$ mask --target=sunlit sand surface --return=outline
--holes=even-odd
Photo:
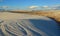
[[[14,13],[2,12],[4,13],[0,13],[0,36],[57,36],[57,32],[56,27],[57,29],[57,23],[53,20],[49,18],[43,16],[31,15],[26,14]]]
[[[11,19],[13,20],[14,18],[14,20],[18,18],[19,19],[35,19],[42,18],[42,16],[34,15],[24,14],[18,13],[14,13],[2,12],[4,13],[0,13],[0,19],[4,19],[4,20],[8,19],[6,20]]]

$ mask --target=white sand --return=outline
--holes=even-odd
[[[4,12],[2,13],[0,12],[0,36],[38,36],[38,32],[41,36],[51,36],[52,35],[52,36],[56,36],[56,34],[54,33],[55,27],[57,23],[51,19],[50,19],[46,17],[43,17],[43,16],[38,16],[38,15],[28,15],[28,14],[20,14],[20,13],[8,13],[8,12]],[[33,24],[29,19],[38,19],[38,20],[41,20],[37,22],[37,21],[35,22],[36,24]],[[37,26],[40,26],[38,30]],[[51,29],[52,27],[53,29]],[[34,32],[36,32],[35,34]],[[34,31],[34,32],[31,31]],[[38,24],[38,23],[40,23]],[[42,29],[44,29],[42,30]],[[2,31],[1,31],[2,30]],[[25,32],[25,33],[24,33]],[[27,33],[27,34],[26,34]],[[37,33],[37,34],[36,34]]]
[[[13,20],[18,19],[38,19],[43,17],[44,16],[33,15],[25,14],[17,13],[13,13],[5,12],[1,13],[0,11],[0,19],[6,20],[11,19]],[[45,17],[44,17],[45,19],[47,18]]]

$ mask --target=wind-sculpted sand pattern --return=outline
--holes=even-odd
[[[41,26],[40,27],[41,29],[36,28],[36,26],[34,26],[35,24],[32,24],[28,19],[25,20],[25,19],[20,19],[20,20],[8,20],[6,21],[4,20],[4,21],[2,20],[2,21],[0,21],[0,36],[58,36],[54,34],[52,31],[53,34],[50,33],[50,35],[49,35],[45,32],[43,30],[41,30],[42,28],[41,27],[43,27],[43,29],[49,30],[48,29],[44,28],[45,26],[42,26],[44,23],[40,24]],[[55,27],[57,23],[52,23],[55,24]],[[52,24],[51,21],[50,24]],[[53,28],[54,26],[53,27],[51,26]],[[52,30],[52,29],[49,29]],[[38,25],[38,24],[37,24]],[[49,28],[49,27],[48,27]],[[49,32],[50,32],[50,31]]]
[[[0,36],[58,36],[57,29],[56,28],[57,28],[57,23],[53,20],[49,18],[43,16],[37,16],[37,18],[36,18],[36,15],[34,17],[31,17],[32,15],[28,15],[28,16],[27,15],[22,15],[23,14],[3,13],[3,14],[1,13],[2,16],[0,16]],[[22,17],[21,16],[25,16],[25,18],[27,18],[27,19],[24,19],[24,18],[23,19],[21,19]],[[7,16],[7,17],[4,17],[4,16]],[[18,16],[15,18],[15,16]],[[10,19],[9,17],[11,17]],[[10,16],[8,17],[8,16]],[[12,16],[12,17],[11,17]],[[29,16],[30,16],[30,17]],[[19,19],[20,18],[20,19]]]
[[[0,23],[1,25],[0,26],[0,30],[2,30],[2,33],[6,36],[13,36],[11,35],[16,36],[35,36],[35,34],[33,34],[32,30],[33,30],[38,33],[42,35],[43,36],[47,36],[47,34],[40,30],[34,27],[28,20],[24,20],[14,21],[10,20],[12,21],[6,21],[2,22],[1,20],[2,23]]]

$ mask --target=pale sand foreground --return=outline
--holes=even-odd
[[[56,31],[57,25],[56,27],[57,23],[55,21],[49,18],[42,16],[34,15],[22,14],[18,13],[20,14],[14,13],[2,12],[4,13],[0,13],[0,36],[41,36],[39,35],[44,36],[58,36],[56,32],[58,31]],[[34,25],[33,23],[34,22],[32,22],[28,19],[32,19],[36,20]],[[39,20],[41,21],[36,21]],[[40,28],[37,28],[38,27]],[[33,33],[33,31],[34,31],[34,32]]]
[[[18,18],[19,19],[37,19],[42,18],[42,16],[34,15],[25,14],[17,13],[13,13],[5,12],[1,13],[0,11],[0,19],[7,20],[5,19],[9,20],[7,19],[12,19],[13,20]],[[45,17],[45,19],[46,19],[46,18]]]

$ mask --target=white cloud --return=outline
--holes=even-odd
[[[37,8],[40,6],[31,6],[28,8],[32,9]]]
[[[51,8],[51,10],[54,10],[58,8],[56,8]]]
[[[0,6],[0,8],[6,9],[10,7],[8,6]]]
[[[49,6],[42,6],[44,10],[45,9],[49,9],[53,10],[60,9],[60,5],[53,5]]]
[[[48,6],[43,6],[43,8],[48,8]]]
[[[54,5],[51,7],[59,7],[60,5]]]
[[[2,6],[2,8],[8,8],[8,6]]]
[[[60,5],[54,5],[50,7],[52,8],[50,9],[60,9]]]

